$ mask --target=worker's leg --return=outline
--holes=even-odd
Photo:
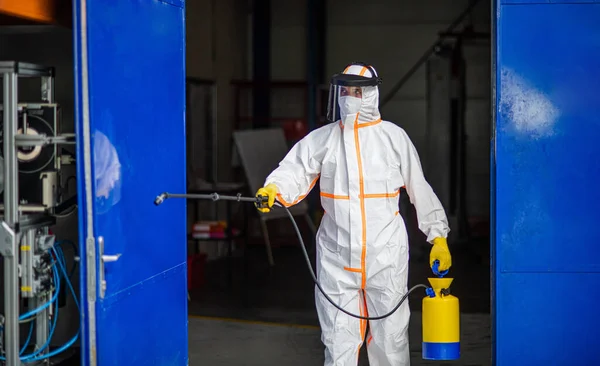
[[[316,287],[316,305],[322,332],[321,338],[325,348],[325,366],[356,366],[358,362],[358,353],[363,341],[366,322],[362,322],[358,319],[350,316],[342,312],[329,303]],[[344,291],[339,294],[328,294],[334,302],[353,314],[360,314],[364,312],[363,299],[360,295],[360,290],[352,289],[354,290]]]
[[[410,366],[410,360],[408,331],[410,311],[407,299],[398,310],[386,319],[369,321],[369,334],[367,338],[367,349],[370,366]],[[366,297],[369,316],[379,316],[385,314],[395,307],[401,298],[406,292],[408,266],[404,264],[404,270],[400,271],[392,267],[381,272],[376,275],[387,277],[388,288],[367,285]]]

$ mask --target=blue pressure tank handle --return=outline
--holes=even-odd
[[[435,260],[433,265],[432,268],[433,274],[441,278],[448,274],[449,270],[447,270],[440,272],[439,269],[439,260]]]

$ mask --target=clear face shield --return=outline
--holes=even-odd
[[[362,98],[362,87],[377,86],[381,84],[381,80],[378,76],[372,77],[368,77],[351,74],[335,74],[332,78],[330,83],[327,113],[327,119],[331,122],[335,122],[341,119],[340,110],[340,98],[347,97]],[[375,75],[375,71],[371,71],[371,75]]]

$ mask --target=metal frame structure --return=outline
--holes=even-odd
[[[192,90],[195,88],[204,88],[208,90],[205,94],[206,101],[205,118],[203,127],[205,140],[204,159],[202,163],[205,172],[201,178],[209,182],[214,183],[218,180],[218,151],[217,147],[218,135],[217,106],[217,85],[215,81],[204,79],[189,77],[186,80],[186,106],[187,122],[186,126],[187,130],[188,138],[192,135],[192,142],[188,141],[188,146],[192,145],[192,152],[196,143],[193,139],[195,135],[192,130],[197,127],[191,123],[195,109],[191,99]],[[196,157],[188,155],[188,164]]]
[[[19,301],[20,295],[17,244],[22,231],[26,233],[26,240],[36,240],[30,237],[35,235],[34,229],[45,224],[26,227],[21,220],[19,209],[18,190],[17,129],[18,123],[18,78],[23,77],[38,77],[42,79],[42,100],[50,103],[54,101],[54,69],[34,64],[9,61],[2,61],[0,65],[0,74],[3,80],[3,109],[4,117],[3,121],[4,191],[4,215],[1,232],[0,251],[4,259],[4,270],[5,342],[6,366],[19,366],[21,362],[19,356]],[[42,328],[38,329],[37,341],[42,341],[48,330],[44,322],[38,322]],[[47,316],[48,309],[41,310],[40,318]]]
[[[395,95],[431,56],[438,50],[441,43],[447,38],[454,38],[456,35],[455,31],[471,13],[480,0],[470,0],[468,5],[465,8],[444,31],[438,34],[438,38],[422,55],[413,65],[392,88],[389,93],[381,98],[380,103],[380,107],[381,109],[393,99]]]
[[[309,106],[308,93],[309,85],[304,81],[272,81],[264,83],[242,80],[234,80],[230,83],[234,88],[234,128],[235,130],[256,128],[257,125],[268,126],[265,128],[274,127],[283,127],[283,123],[289,122],[295,120],[300,120],[307,127],[309,118],[308,113]],[[269,104],[271,107],[271,111],[278,106],[273,101],[273,95],[279,91],[290,90],[301,91],[303,99],[297,102],[304,104],[299,110],[303,111],[302,115],[292,116],[270,116],[266,121],[254,115],[250,105],[245,106],[241,104],[248,101],[243,99],[243,93],[249,93],[252,98],[256,89],[265,90],[269,93],[271,100]]]

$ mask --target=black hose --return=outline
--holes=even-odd
[[[275,202],[276,206],[281,207],[285,210],[293,225],[295,230],[305,259],[310,273],[315,284],[319,290],[330,303],[339,310],[352,317],[364,320],[380,320],[388,317],[398,310],[411,293],[418,288],[430,288],[423,284],[419,284],[412,287],[408,291],[400,300],[394,308],[384,315],[372,317],[367,317],[351,313],[338,305],[329,297],[323,289],[318,281],[310,260],[308,253],[301,234],[293,215],[287,207],[279,202]],[[219,195],[216,193],[208,195],[200,194],[172,194],[165,192],[155,198],[154,205],[159,205],[163,203],[165,199],[174,198],[196,199],[217,201],[220,200],[226,200],[242,202],[252,202],[262,207],[266,204],[268,199],[264,196],[254,197],[243,197],[239,194],[236,196],[229,196]]]
[[[392,310],[385,314],[380,316],[371,317],[354,314],[344,309],[335,303],[326,293],[321,286],[312,267],[308,253],[301,234],[293,215],[287,207],[278,202],[275,204],[280,207],[284,208],[293,225],[299,240],[301,247],[304,256],[311,275],[315,284],[327,300],[340,311],[352,317],[365,320],[380,320],[388,317],[398,310],[403,303],[408,298],[409,294],[418,288],[429,288],[426,285],[420,284],[414,286],[402,297],[398,303]]]

